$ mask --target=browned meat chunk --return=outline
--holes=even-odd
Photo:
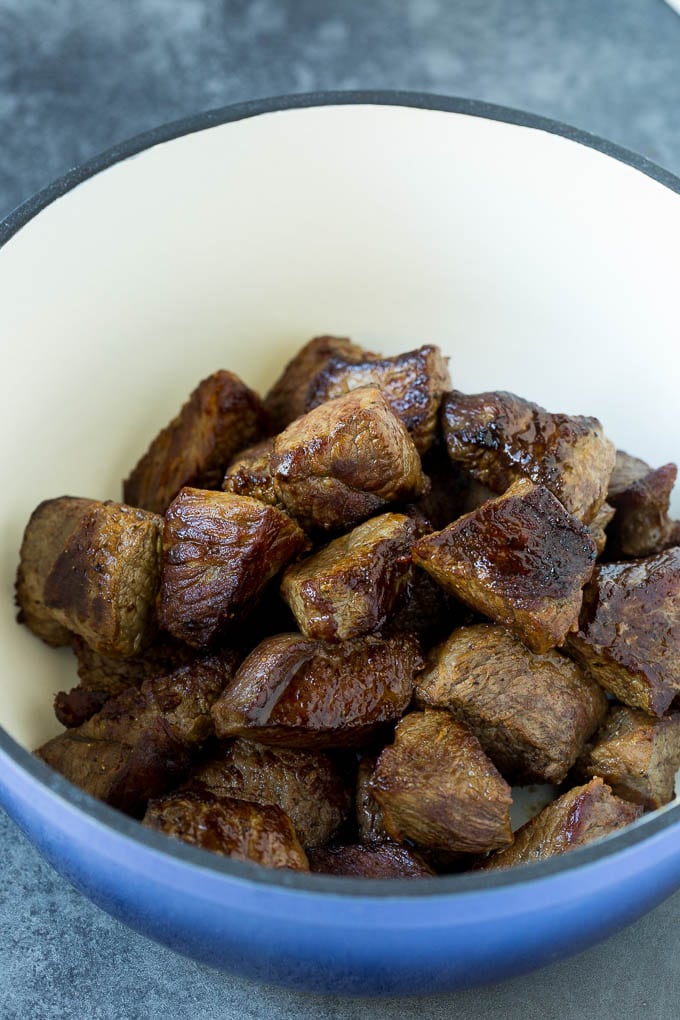
[[[267,439],[241,452],[229,465],[222,483],[222,490],[237,495],[252,497],[272,506],[283,508],[276,494],[271,469],[271,457],[273,449],[273,439]]]
[[[574,788],[550,804],[515,833],[515,843],[508,849],[492,855],[479,866],[480,870],[503,868],[545,859],[577,848],[626,826],[640,816],[642,809],[616,797],[600,778],[593,778],[587,785]]]
[[[409,714],[397,725],[394,744],[383,749],[369,785],[383,812],[384,825],[388,834],[398,842],[408,839],[419,845],[437,850],[477,853],[509,846],[513,839],[510,823],[509,810],[512,799],[510,788],[484,753],[478,740],[468,728],[444,711],[429,710]]]
[[[264,640],[243,662],[234,681],[212,710],[218,737],[245,736],[262,742],[291,747],[310,748],[361,746],[383,724],[399,718],[411,700],[414,675],[423,663],[417,642],[409,636],[398,636],[386,639],[370,636],[338,644],[325,643],[296,634],[283,634]]]
[[[586,527],[576,520],[546,488],[520,479],[503,496],[486,502],[477,510],[460,518],[445,529],[419,539],[412,548],[414,562],[426,569],[442,587],[475,609],[508,627],[535,652],[544,652],[561,643],[570,629],[575,629],[582,600],[582,587],[592,574],[597,551]]]
[[[382,811],[369,786],[377,761],[377,755],[365,755],[361,760],[358,767],[355,803],[356,807],[356,818],[359,841],[363,844],[390,841],[384,826]]]
[[[643,560],[598,565],[591,582],[586,588],[578,633],[569,637],[569,652],[583,664],[601,685],[623,703],[657,716],[663,715],[680,689],[680,547]]]
[[[240,860],[249,861],[271,868],[288,868],[301,871],[309,870],[308,861],[290,821],[282,810],[272,804],[266,806],[228,797],[217,796],[206,791],[181,791],[150,801],[143,823],[150,828],[200,848]]]
[[[669,463],[655,470],[644,462],[621,451],[617,451],[615,468],[610,481],[608,500],[616,510],[615,518],[608,530],[608,539],[615,556],[642,557],[658,553],[672,544],[674,522],[668,517],[671,493],[677,477],[677,468],[675,464]]]
[[[390,410],[382,394],[375,387],[358,390],[321,405],[291,424],[275,439],[272,468],[277,493],[288,511],[306,527],[325,530],[346,529],[383,509],[391,502],[410,499],[421,494],[427,485],[418,454],[403,424]]]
[[[225,493],[186,488],[179,493],[166,513],[163,541],[160,596],[158,613],[160,626],[174,636],[196,647],[205,646],[218,636],[226,625],[242,619],[253,607],[267,584],[305,545],[306,537],[286,513],[253,499]]]
[[[417,449],[421,454],[430,448],[436,437],[438,422],[438,412],[443,395],[451,386],[447,363],[438,347],[427,345],[412,351],[387,358],[376,359],[372,357],[358,362],[339,353],[334,355],[314,378],[308,390],[306,410],[311,410],[327,400],[339,397],[355,389],[363,387],[375,387],[382,391],[391,409],[405,424]]]
[[[674,796],[675,777],[680,764],[680,714],[675,713],[660,719],[652,719],[646,713],[616,704],[611,710],[604,723],[577,763],[577,773],[586,779],[599,775],[609,786],[617,796],[650,809],[656,809],[669,802]]]
[[[96,652],[79,636],[73,634],[71,642],[77,661],[77,668],[80,684],[69,691],[58,692],[55,698],[55,713],[61,724],[68,727],[79,726],[103,707],[108,699],[121,693],[131,686],[139,687],[146,679],[157,679],[196,659],[197,653],[186,645],[169,639],[159,639],[140,654],[126,659],[115,659]]]
[[[338,538],[308,558],[287,568],[282,580],[281,593],[293,612],[300,630],[308,637],[331,641],[345,640],[382,629],[406,583],[411,565],[410,548],[416,534],[416,526],[410,518],[400,514],[386,513],[362,523],[349,533]]]
[[[193,769],[188,780],[188,788],[194,789],[202,787],[219,796],[229,796],[263,805],[276,805],[289,817],[304,848],[320,846],[329,841],[348,816],[352,806],[351,791],[340,770],[329,755],[323,753],[270,747],[244,740],[236,740],[221,749],[219,753]]]
[[[370,845],[343,845],[314,850],[309,854],[310,866],[312,872],[351,877],[377,879],[398,879],[431,877],[435,874],[419,854],[408,848],[391,843]]]
[[[45,744],[35,753],[44,761],[86,792],[130,814],[140,815],[148,798],[162,794],[184,777],[190,764],[192,755],[213,732],[210,708],[234,673],[236,658],[230,651],[185,667],[165,677],[144,682],[140,689],[132,688],[109,700],[99,712],[78,728],[68,730]]]
[[[602,555],[605,549],[607,542],[607,534],[606,529],[616,514],[616,510],[608,503],[605,502],[588,526],[588,530],[596,547],[598,557]]]
[[[455,630],[444,644],[433,653],[429,667],[416,683],[416,699],[423,706],[448,709],[474,732],[486,753],[505,777],[517,782],[542,782],[558,784],[564,779],[587,740],[602,720],[607,708],[607,700],[600,687],[574,663],[553,650],[541,655],[534,654],[502,627],[489,624],[480,624]]]
[[[43,603],[58,623],[82,637],[98,652],[113,657],[126,657],[138,653],[152,636],[154,625],[154,607],[159,579],[159,561],[162,518],[148,512],[119,504],[93,502],[80,517],[52,565],[43,585]]]
[[[51,610],[45,605],[44,594],[45,583],[71,535],[78,527],[83,516],[95,503],[91,500],[66,496],[44,501],[34,510],[24,532],[16,581],[16,602],[20,609],[18,616],[19,622],[26,624],[33,633],[52,646],[68,645],[71,636],[69,630],[56,620]]]
[[[305,413],[308,390],[313,379],[328,363],[336,354],[348,362],[356,361],[360,362],[375,356],[346,338],[325,335],[314,338],[304,345],[287,365],[282,374],[266,395],[265,404],[274,421],[276,431],[281,431],[294,420]]]
[[[442,404],[442,422],[449,455],[495,492],[502,492],[518,478],[526,478],[549,489],[573,515],[586,523],[592,520],[607,496],[607,489],[615,458],[615,447],[603,434],[601,423],[596,418],[550,413],[538,405],[506,392],[492,392],[473,395],[453,391],[444,397]]]
[[[124,484],[124,501],[162,515],[183,486],[211,489],[219,489],[227,464],[238,451],[260,439],[269,430],[270,420],[259,397],[234,374],[226,371],[218,371],[199,383],[177,415],[155,438]]]

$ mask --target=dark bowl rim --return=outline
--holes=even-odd
[[[308,895],[329,893],[342,899],[378,898],[423,899],[465,893],[483,894],[548,879],[617,855],[680,822],[680,803],[646,817],[614,835],[560,857],[482,875],[465,873],[426,880],[364,880],[269,869],[211,854],[145,829],[141,824],[84,793],[27,751],[0,726],[0,750],[34,781],[93,822],[146,847],[150,851],[195,870]],[[409,91],[361,90],[316,92],[269,97],[216,108],[167,123],[123,141],[68,172],[18,206],[0,224],[0,248],[47,206],[101,171],[157,145],[207,129],[269,113],[318,107],[362,105],[392,106],[460,114],[538,130],[561,137],[597,151],[634,169],[680,195],[680,178],[641,155],[595,135],[540,115],[473,99]]]

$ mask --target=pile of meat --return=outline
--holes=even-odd
[[[17,579],[18,618],[46,643],[73,648],[80,683],[55,697],[55,711],[65,730],[35,753],[79,787],[159,831],[221,854],[271,866],[364,877],[419,877],[460,870],[498,868],[563,853],[615,830],[672,799],[680,751],[680,577],[680,528],[667,514],[676,465],[657,468],[615,449],[596,418],[555,414],[506,391],[467,395],[452,388],[446,361],[433,345],[385,359],[339,337],[319,337],[301,349],[263,400],[231,372],[219,371],[199,384],[179,413],[157,436],[123,485],[123,504],[66,496],[42,502],[26,527]],[[553,784],[556,799],[514,834],[510,824],[511,784]]]

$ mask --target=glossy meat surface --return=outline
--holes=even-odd
[[[435,874],[419,854],[409,848],[391,843],[369,845],[353,844],[328,847],[312,851],[309,856],[310,868],[313,872],[359,878],[386,879],[427,878]]]
[[[603,719],[607,709],[607,700],[601,688],[574,663],[554,650],[540,655],[532,652],[504,628],[488,623],[459,628],[431,655],[428,667],[417,681],[416,698],[420,705],[449,710],[475,733],[485,751],[506,779],[524,783],[541,782],[558,784],[565,778],[587,740]]]
[[[162,515],[183,486],[211,489],[219,488],[227,464],[238,451],[254,443],[269,431],[270,420],[258,395],[230,371],[218,371],[200,382],[176,416],[156,437],[124,483],[124,501]]]
[[[568,632],[576,627],[582,600],[582,589],[594,569],[596,549],[586,527],[573,517],[548,490],[521,479],[502,496],[486,502],[477,510],[460,518],[445,529],[419,539],[412,548],[414,562],[424,568],[446,590],[479,612],[508,627],[535,652],[544,652],[561,643]]]
[[[592,520],[607,496],[608,483],[615,462],[615,447],[604,435],[601,424],[596,418],[550,413],[538,405],[506,392],[490,392],[473,395],[453,391],[445,396],[442,405],[442,425],[450,459],[460,464],[491,489],[500,493],[519,478],[525,478],[550,490],[574,516],[586,523]]]

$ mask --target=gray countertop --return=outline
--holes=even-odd
[[[95,0],[4,0],[0,5],[0,216],[73,165],[131,135],[198,110],[267,95],[323,89],[398,88],[468,96],[525,109],[562,120],[630,147],[680,175],[680,19],[660,0],[388,0],[329,2],[322,0],[132,0],[116,4]],[[528,976],[498,985],[435,998],[381,1002],[296,995],[216,973],[145,940],[102,913],[51,871],[7,818],[0,814],[0,1017],[5,1018],[232,1018],[333,1018],[444,1017],[601,1018],[677,1017],[680,1011],[680,893],[626,931],[586,953]]]

